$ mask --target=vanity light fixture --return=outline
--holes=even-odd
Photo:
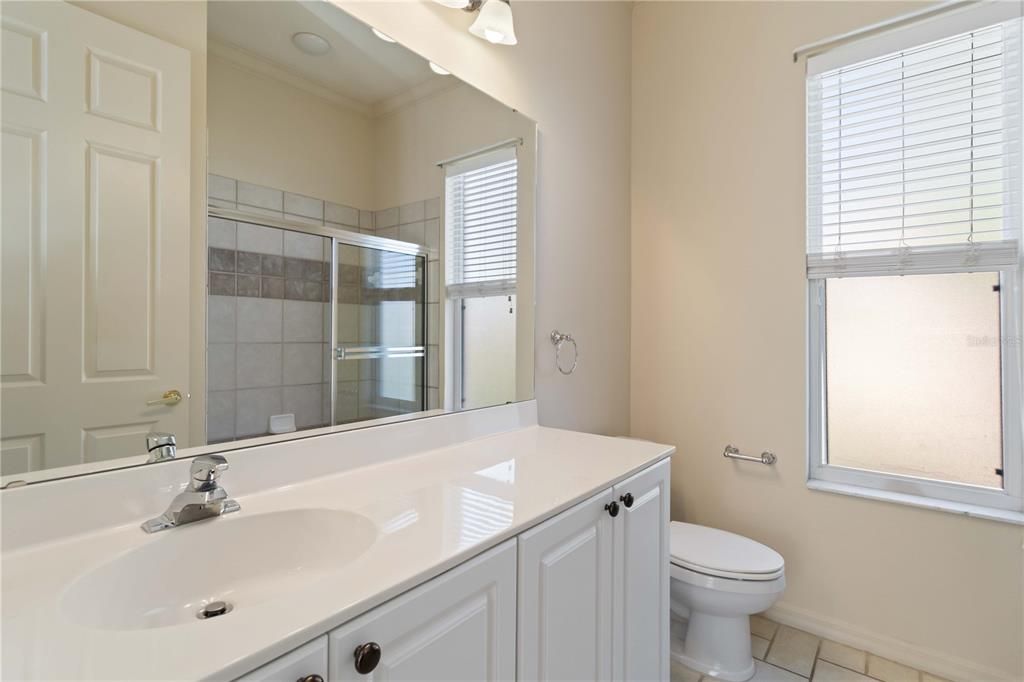
[[[486,0],[480,10],[479,15],[469,29],[469,32],[494,44],[509,45],[516,45],[518,41],[514,31],[513,17],[509,0]]]
[[[429,68],[435,73],[442,76],[446,76],[451,75],[451,72],[443,68],[431,61],[429,64]]]
[[[383,41],[390,43],[396,43],[397,41],[386,34],[382,32],[376,28],[371,28],[374,35]]]
[[[300,51],[313,56],[321,56],[330,51],[331,47],[330,43],[321,36],[310,32],[297,32],[292,37],[292,42]]]

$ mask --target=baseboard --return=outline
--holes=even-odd
[[[882,657],[958,682],[993,682],[1019,679],[1013,674],[936,650],[923,647],[883,636],[855,625],[820,615],[779,601],[764,615],[775,621],[859,649],[863,649]]]

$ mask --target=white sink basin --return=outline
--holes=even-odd
[[[338,570],[367,551],[378,537],[375,525],[363,516],[343,511],[319,509],[297,510],[248,515],[243,512],[163,531],[148,538],[146,544],[92,570],[69,585],[60,602],[64,616],[80,624],[106,630],[134,630],[165,627],[185,623],[204,623],[195,614],[212,601],[227,601],[234,610],[217,618],[227,618],[257,603],[284,596]]]

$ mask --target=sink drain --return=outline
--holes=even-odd
[[[230,612],[233,608],[231,604],[223,601],[213,601],[202,607],[196,614],[199,619],[208,619],[223,615]]]

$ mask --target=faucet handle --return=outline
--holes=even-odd
[[[227,461],[222,455],[202,455],[194,458],[191,465],[190,474],[192,487],[196,490],[202,490],[216,487],[216,482],[222,472],[230,468]]]

